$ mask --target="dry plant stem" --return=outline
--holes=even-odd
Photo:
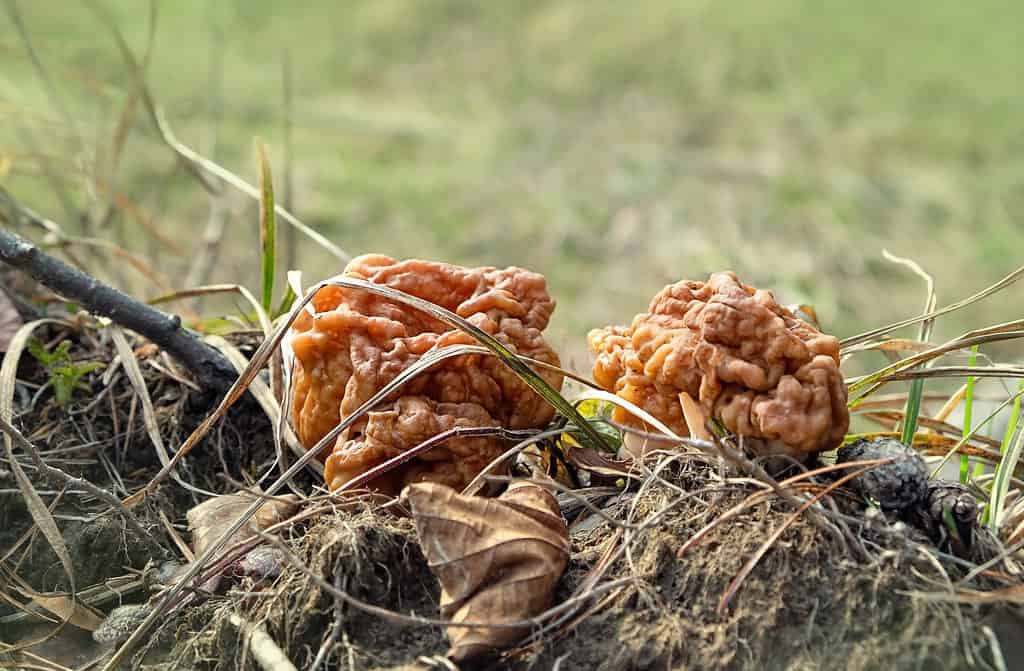
[[[233,613],[229,617],[230,623],[238,629],[246,639],[256,661],[264,671],[298,671],[280,648],[267,633],[262,625],[252,623]]]
[[[0,416],[0,430],[9,435],[31,458],[38,472],[55,487],[70,487],[83,489],[111,507],[124,517],[126,523],[136,531],[140,537],[147,540],[163,553],[164,548],[153,536],[134,516],[117,497],[86,479],[75,477],[58,468],[46,464],[33,444],[16,428]]]
[[[6,230],[0,230],[0,260],[32,276],[35,280],[67,298],[79,303],[91,312],[109,318],[116,323],[132,330],[149,339],[180,361],[194,373],[204,388],[220,392],[228,388],[237,377],[232,366],[216,351],[182,328],[179,318],[170,316],[144,304],[45,253],[33,244]],[[0,201],[8,197],[0,187]]]

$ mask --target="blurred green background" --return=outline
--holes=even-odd
[[[268,142],[278,192],[298,217],[353,254],[377,252],[470,264],[521,265],[544,272],[559,303],[551,337],[577,368],[586,368],[583,335],[590,327],[629,320],[667,282],[730,267],[749,283],[772,288],[787,302],[811,302],[827,329],[844,336],[922,311],[924,282],[881,257],[882,249],[913,258],[935,275],[940,305],[963,298],[1016,268],[1024,248],[1024,94],[1019,37],[1024,5],[1018,2],[776,0],[742,3],[676,1],[415,1],[303,2],[179,0],[160,2],[146,83],[180,141],[255,184],[254,136]],[[0,20],[0,183],[27,205],[64,226],[66,234],[117,241],[148,261],[158,276],[147,280],[118,257],[96,248],[84,257],[91,268],[144,297],[190,281],[259,283],[257,205],[231,188],[212,198],[162,141],[135,94],[134,77],[109,28],[87,2],[7,2]],[[938,323],[936,338],[1021,315],[1017,288]],[[145,54],[150,13],[146,2],[101,2],[139,59]],[[341,270],[337,259],[302,239],[292,257],[308,282]],[[197,268],[211,224],[225,228],[209,274]]]

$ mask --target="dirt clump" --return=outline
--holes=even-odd
[[[258,585],[245,578],[236,588],[248,596],[234,596],[230,590],[226,599],[215,599],[187,612],[177,633],[179,642],[164,669],[259,669],[245,647],[243,638],[229,616],[238,611],[248,622],[259,622],[297,668],[309,668],[324,646],[322,657],[328,668],[389,669],[414,668],[418,656],[443,653],[448,643],[438,627],[403,624],[365,612],[335,597],[330,586],[363,602],[398,613],[414,613],[435,618],[440,589],[420,550],[412,521],[361,507],[352,513],[340,509],[326,513],[302,533],[295,533],[285,544],[301,567],[288,563],[273,582]]]

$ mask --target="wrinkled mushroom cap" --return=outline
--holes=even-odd
[[[293,327],[289,345],[295,356],[293,372],[292,418],[300,441],[310,448],[385,385],[431,350],[451,345],[476,344],[472,337],[418,310],[360,290],[331,286],[321,289],[312,300],[312,313],[303,313]],[[465,355],[445,360],[414,378],[381,405],[340,435],[326,459],[325,478],[333,490],[365,471],[439,433],[458,427],[497,426],[518,429],[546,426],[554,411],[497,358],[481,355]],[[396,261],[383,255],[365,255],[350,261],[343,274],[396,289],[449,309],[496,338],[514,352],[558,366],[560,360],[541,335],[555,306],[542,275],[517,268],[470,268],[419,260]],[[374,483],[378,489],[396,492],[411,482],[432,481],[460,488],[503,450],[500,439],[475,437],[451,439]],[[561,386],[562,376],[546,370],[538,371],[555,389]]]
[[[647,313],[637,315],[629,328],[615,326],[590,332],[587,343],[596,357],[592,373],[597,384],[651,413],[680,435],[690,434],[679,403],[680,392],[699,400],[702,410],[739,436],[782,442],[791,453],[808,454],[838,447],[848,427],[847,394],[839,368],[839,345],[836,338],[824,334],[777,303],[771,292],[744,285],[732,271],[712,274],[707,282],[683,281],[668,286],[654,297]],[[616,420],[637,426],[641,423],[623,410],[617,410]]]

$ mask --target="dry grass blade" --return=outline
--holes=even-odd
[[[901,439],[904,444],[910,444],[916,431],[923,392],[924,378],[917,378],[912,382],[907,401]],[[908,267],[926,282],[927,292],[924,313],[932,313],[935,309],[937,299],[934,288],[934,278],[913,260],[894,256],[884,249],[883,254],[887,260]],[[922,321],[919,338],[921,342],[929,341],[934,321],[934,317]]]
[[[905,372],[910,368],[932,360],[946,353],[967,348],[985,343],[1024,338],[1024,330],[1008,330],[1004,331],[965,334],[953,340],[915,355],[905,358],[868,375],[853,379],[848,381],[848,388],[850,393],[854,393],[872,384],[893,379],[908,379],[893,377],[897,373]]]
[[[844,348],[861,343],[886,334],[898,329],[909,326],[950,313],[968,306],[993,294],[1011,285],[1024,275],[1024,267],[1020,267],[996,283],[967,298],[934,311],[871,330],[842,340],[839,345]]]
[[[843,354],[844,357],[860,352],[869,351],[874,351],[898,353],[905,352],[919,353],[927,351],[937,346],[936,343],[928,342],[923,342],[919,340],[900,338],[892,338],[880,341],[863,343],[843,349]]]
[[[5,352],[9,344],[24,323],[14,303],[2,289],[0,289],[0,352]]]
[[[153,217],[136,205],[126,196],[113,190],[111,186],[96,177],[93,185],[97,193],[106,197],[111,202],[111,206],[133,220],[164,248],[179,257],[184,257],[186,252],[171,235],[163,231]]]
[[[35,606],[55,615],[59,619],[80,629],[94,631],[99,627],[103,619],[100,615],[83,603],[72,599],[66,594],[44,594],[36,592],[23,583],[21,586],[14,586],[15,590],[31,600],[29,607]]]
[[[4,432],[3,441],[10,469],[22,494],[23,500],[33,520],[57,556],[68,579],[71,593],[70,598],[75,601],[77,589],[74,568],[69,551],[53,515],[34,487],[15,455],[13,446],[14,440],[10,433]],[[30,322],[21,327],[9,344],[7,352],[0,367],[0,418],[9,426],[13,420],[13,399],[18,361],[27,344],[29,338],[35,329],[47,323],[66,324],[57,320],[42,319]],[[40,641],[29,641],[6,649],[8,652],[33,646]],[[52,635],[67,623],[67,619],[62,619],[61,623]]]
[[[135,117],[141,92],[137,83],[129,92],[126,98],[112,136],[110,156],[110,172],[114,173],[119,162],[128,136]],[[149,0],[149,18],[146,42],[140,65],[140,71],[144,73],[148,68],[151,59],[157,24],[157,12],[158,6],[156,0]]]
[[[958,388],[946,401],[936,414],[931,419],[944,422],[965,397],[967,393],[968,385],[965,383]],[[862,409],[865,404],[861,404]]]
[[[29,651],[22,651],[16,659],[20,663],[19,669],[46,671],[83,671],[80,669],[74,670],[45,658]]]
[[[163,467],[168,468],[171,463],[171,459],[165,446],[158,421],[148,389],[134,353],[123,332],[117,325],[111,324],[107,327],[115,346],[116,350],[127,375],[142,405],[144,426],[152,444]],[[210,496],[215,494],[198,488],[183,480],[175,471],[171,469],[170,474],[178,484],[191,491]]]
[[[665,436],[669,441],[680,442],[684,439],[676,434],[662,422],[645,410],[625,399],[600,389],[591,389],[581,392],[573,402],[577,404],[588,399],[595,399],[605,401],[621,407],[651,426]]]
[[[932,368],[920,370],[902,370],[887,375],[877,380],[882,383],[893,381],[910,380],[922,378],[964,377],[968,376],[983,377],[1000,377],[1019,378],[1024,377],[1024,367],[1012,366],[937,366]]]
[[[360,474],[332,492],[332,496],[337,497],[342,494],[357,490],[383,475],[449,440],[468,437],[501,436],[510,439],[526,438],[525,442],[534,440],[539,435],[530,430],[509,430],[498,427],[455,427],[440,433]],[[481,472],[487,472],[493,462]],[[551,437],[559,432],[550,432]],[[467,488],[477,482],[473,480]]]
[[[77,246],[108,251],[114,256],[124,261],[140,275],[162,291],[169,290],[168,280],[164,275],[154,269],[146,260],[111,241],[98,238],[94,238],[70,236],[62,236],[51,244],[43,244],[40,248],[59,248],[66,251],[66,247]]]
[[[33,44],[29,33],[22,19],[15,0],[7,0],[6,4],[9,17],[14,25],[23,44],[35,71],[36,75],[42,83],[51,103],[61,115],[68,129],[74,132],[79,149],[84,151],[85,145],[78,126],[67,105],[63,99],[58,88],[52,82]]]
[[[240,295],[253,307],[265,336],[269,336],[273,329],[268,313],[252,293],[245,286],[238,284],[218,284],[214,285],[208,285],[161,295],[147,301],[149,305],[157,305],[183,299],[223,293],[236,293]]]

